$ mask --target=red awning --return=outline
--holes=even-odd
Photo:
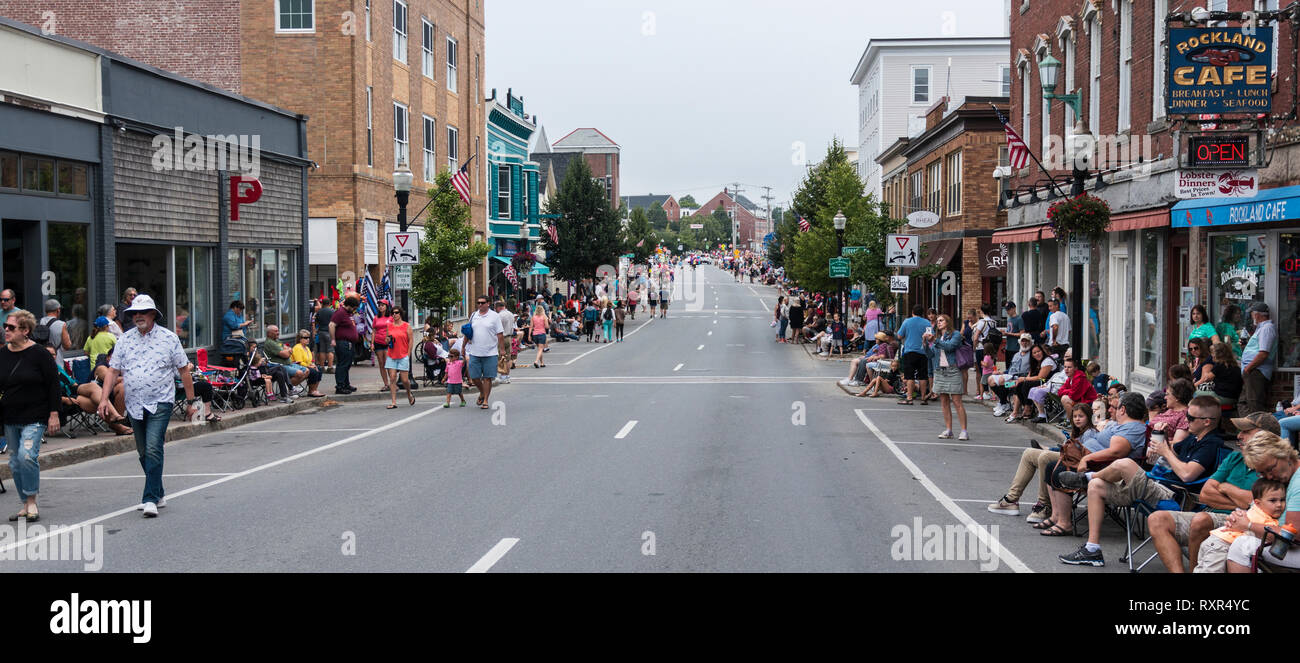
[[[1108,232],[1115,232],[1137,230],[1160,227],[1166,227],[1170,225],[1170,211],[1168,207],[1151,210],[1147,210],[1117,215],[1111,218],[1108,228]]]
[[[1015,227],[998,231],[992,237],[993,241],[999,243],[1019,243],[1035,241],[1039,240],[1043,235],[1046,228],[1045,224],[1036,224],[1028,226]],[[1050,233],[1050,229],[1046,232]]]

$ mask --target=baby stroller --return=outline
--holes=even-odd
[[[223,361],[229,361],[235,364],[233,373],[227,372],[219,377],[218,381],[210,381],[213,387],[214,402],[221,410],[242,409],[247,401],[255,406],[268,402],[264,381],[259,370],[251,365],[253,358],[260,350],[255,343],[243,344],[243,339],[232,339],[224,342],[221,348]],[[234,348],[232,340],[238,342],[243,349],[240,353],[230,353]]]
[[[425,370],[422,379],[426,386],[431,387],[445,383],[445,375],[446,361],[441,355],[444,351],[439,341],[435,338],[428,338],[421,345],[422,362]]]

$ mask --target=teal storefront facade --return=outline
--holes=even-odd
[[[515,255],[526,252],[537,253],[541,235],[538,204],[539,164],[528,161],[529,147],[536,125],[524,111],[524,102],[509,90],[504,101],[497,99],[495,91],[488,105],[487,129],[488,133],[487,178],[489,187],[488,224],[488,242],[491,247],[489,266],[490,291],[495,295],[514,295],[526,288],[543,289],[549,270],[539,259],[531,275],[519,275],[517,287],[511,284],[503,271]]]

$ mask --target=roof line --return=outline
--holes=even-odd
[[[588,130],[594,131],[603,137],[616,147],[621,147],[618,143],[595,127],[578,127],[573,130],[560,139],[552,143],[552,147],[562,142],[577,132],[585,129]]]

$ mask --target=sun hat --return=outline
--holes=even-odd
[[[154,311],[158,318],[162,318],[162,313],[155,305],[151,296],[139,292],[134,299],[130,307],[123,311],[129,314],[144,311]]]

